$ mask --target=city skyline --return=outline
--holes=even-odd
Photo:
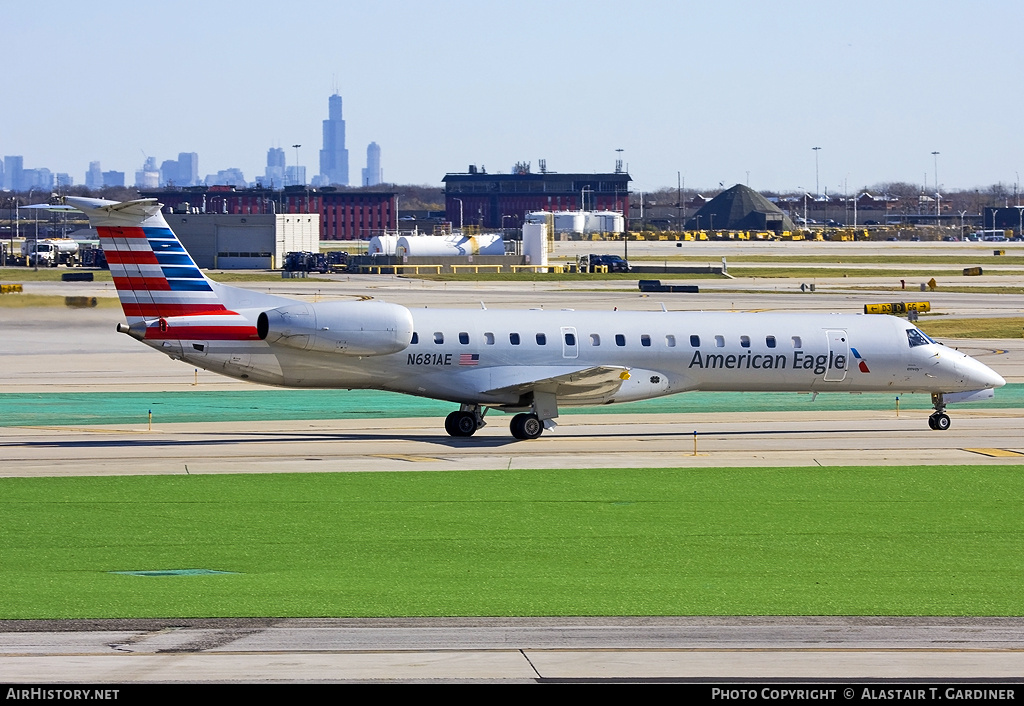
[[[464,171],[470,163],[507,173],[516,162],[546,160],[551,172],[610,172],[621,156],[638,192],[676,185],[677,175],[693,188],[741,182],[764,192],[797,189],[835,193],[890,180],[955,189],[1019,183],[1024,151],[1015,123],[1024,101],[1011,83],[1024,52],[1019,41],[998,31],[1024,21],[1024,6],[1004,0],[981,0],[966,10],[913,0],[896,5],[870,0],[844,10],[801,0],[758,6],[734,1],[707,7],[653,0],[544,3],[524,0],[500,7],[446,0],[424,6],[386,1],[374,4],[309,2],[300,13],[256,1],[246,11],[185,1],[174,8],[189,24],[164,22],[166,10],[111,0],[98,8],[57,0],[43,14],[18,4],[7,12],[9,74],[27,78],[40,74],[38,46],[56,44],[76,60],[76,70],[60,70],[68,86],[16,90],[0,118],[0,155],[23,155],[26,169],[37,165],[82,181],[91,161],[132,174],[147,155],[174,156],[184,149],[200,154],[203,174],[236,167],[252,182],[264,171],[266,145],[282,146],[293,166],[298,143],[300,164],[313,173],[321,140],[323,100],[334,88],[345,97],[347,142],[361,146],[374,142],[387,146],[389,181],[408,184],[439,184],[445,173]],[[203,75],[216,66],[210,56],[237,58],[240,76],[212,80],[160,78],[153,48],[172,42],[183,49],[175,58],[174,76]],[[247,64],[274,46],[273,59]]]

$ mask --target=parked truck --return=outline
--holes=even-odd
[[[48,238],[46,239],[25,239],[21,245],[21,254],[29,265],[53,267],[60,265],[71,265],[76,264],[80,245],[75,240],[64,238]]]

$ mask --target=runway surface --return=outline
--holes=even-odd
[[[1024,681],[1024,619],[1010,618],[606,618],[336,619],[140,621],[69,621],[59,626],[33,621],[0,622],[0,665],[5,681],[41,683],[227,682],[451,681],[525,683],[569,681],[762,681],[781,678],[797,682],[898,681],[953,682],[957,680],[1011,682]]]
[[[11,682],[384,681],[524,681],[607,679],[762,680],[959,679],[1013,681],[1024,675],[1024,618],[671,618],[319,620],[0,622],[0,675]],[[1020,409],[999,406],[999,392],[991,406],[951,410],[954,425],[945,433],[927,430],[925,412],[885,410],[730,413],[707,411],[674,414],[562,416],[557,429],[532,442],[514,442],[504,415],[490,414],[487,426],[470,440],[445,436],[440,418],[155,424],[151,431],[145,423],[0,428],[0,477],[186,473],[232,473],[506,469],[515,468],[975,464],[1020,465],[1024,458]],[[112,331],[120,316],[118,310],[0,309],[0,389],[7,392],[182,390],[196,382],[196,372]],[[308,299],[369,293],[401,304],[473,306],[483,298],[489,307],[530,306],[654,310],[660,300],[641,297],[624,282],[584,283],[541,285],[420,283],[389,276],[321,284],[271,283],[267,288]],[[883,301],[890,282],[879,279],[879,292],[854,293],[845,282],[818,280],[825,291],[803,297],[793,282],[773,282],[779,294],[710,291],[668,307],[715,310],[798,309],[858,312],[865,301]],[[943,293],[927,297],[951,316],[1021,315],[1021,296]],[[1018,340],[967,342],[967,348],[1013,382],[1024,382],[1024,345]],[[197,386],[206,390],[248,389],[252,386],[200,371]],[[747,286],[728,281],[709,288]]]

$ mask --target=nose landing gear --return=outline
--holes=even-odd
[[[931,429],[944,431],[949,429],[951,422],[950,418],[945,412],[945,403],[942,393],[932,393],[932,401],[935,411],[929,417],[928,424]]]

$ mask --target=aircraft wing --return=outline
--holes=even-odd
[[[503,396],[509,394],[521,395],[536,391],[553,393],[562,401],[577,398],[603,397],[613,395],[629,376],[626,368],[621,366],[595,366],[576,369],[567,372],[564,367],[539,367],[515,366],[491,369],[491,388],[484,392],[488,395]]]

